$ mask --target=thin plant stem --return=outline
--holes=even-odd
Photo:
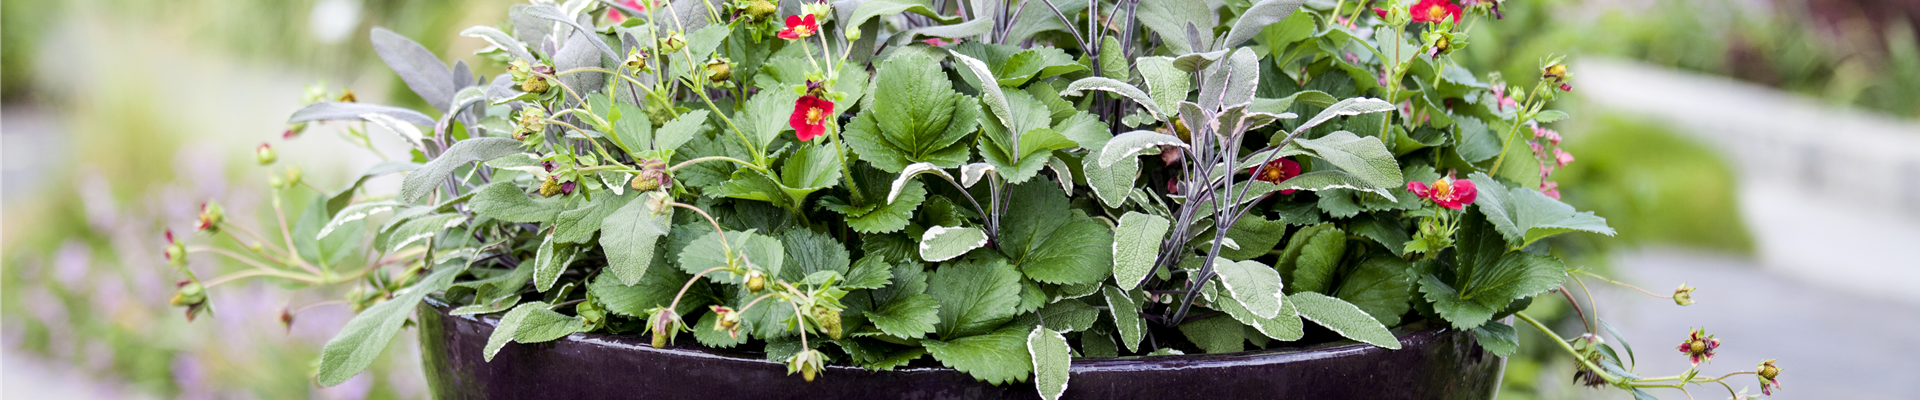
[[[1549,328],[1533,318],[1523,313],[1516,313],[1513,315],[1527,322],[1549,337],[1564,350],[1570,354],[1590,371],[1600,377],[1606,382],[1617,384],[1621,382],[1621,378],[1606,372],[1585,357],[1582,356],[1563,339]]]
[[[1672,296],[1665,296],[1654,293],[1630,284],[1625,283],[1613,280],[1606,277],[1583,270],[1576,270],[1574,272],[1596,278],[1604,281],[1613,284],[1633,289],[1642,293],[1655,297],[1665,299],[1672,299]]]
[[[210,288],[247,278],[254,277],[269,276],[287,279],[309,284],[319,284],[320,282],[313,278],[295,275],[279,271],[267,270],[257,270],[247,270],[225,275],[206,281],[203,285],[204,288]]]
[[[732,162],[757,171],[764,171],[764,168],[750,162],[725,156],[706,156],[685,161],[669,168],[669,171],[677,171],[685,167],[688,167],[700,163],[710,161],[723,161]]]

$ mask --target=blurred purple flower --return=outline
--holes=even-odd
[[[55,254],[55,278],[58,283],[65,287],[77,290],[84,284],[91,266],[91,256],[90,251],[85,244],[75,239],[70,239],[61,245]]]
[[[119,208],[115,200],[109,183],[103,175],[94,167],[87,167],[80,170],[75,185],[84,209],[87,220],[91,228],[98,231],[109,231],[119,220]]]

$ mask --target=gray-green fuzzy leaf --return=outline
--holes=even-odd
[[[411,89],[430,105],[443,112],[449,110],[455,89],[452,73],[440,59],[417,42],[381,27],[376,27],[369,33],[375,51],[380,57],[401,79]]]
[[[1302,317],[1315,322],[1347,338],[1389,349],[1400,349],[1401,345],[1397,337],[1377,320],[1367,314],[1354,305],[1341,300],[1316,293],[1306,292],[1289,297]]]
[[[1120,334],[1124,346],[1131,352],[1138,352],[1140,341],[1144,339],[1146,328],[1144,319],[1139,316],[1140,306],[1140,300],[1146,300],[1140,296],[1129,295],[1131,292],[1112,287],[1101,289],[1109,307],[1108,308],[1115,321],[1115,325]]]
[[[1036,385],[1043,399],[1056,400],[1063,394],[1069,383],[1072,351],[1063,335],[1045,327],[1036,326],[1027,336],[1026,347],[1031,356]]]
[[[1076,96],[1090,90],[1106,91],[1123,96],[1139,104],[1157,119],[1165,120],[1169,114],[1156,104],[1155,99],[1137,87],[1115,79],[1103,77],[1088,77],[1073,82],[1066,88],[1058,92],[1062,96]]]
[[[1167,145],[1185,148],[1187,144],[1175,136],[1157,132],[1141,130],[1124,133],[1115,137],[1107,143],[1100,153],[1099,158],[1100,167],[1108,167],[1125,158],[1131,158],[1148,149],[1152,149],[1160,146]]]
[[[988,241],[987,235],[980,228],[966,227],[953,228],[940,226],[935,226],[927,229],[922,236],[919,246],[919,252],[924,260],[930,262],[939,262],[956,258],[968,252],[986,245]]]
[[[1134,212],[1129,212],[1121,217],[1115,230],[1112,250],[1114,282],[1122,289],[1130,290],[1138,286],[1152,272],[1160,245],[1170,228],[1170,221],[1162,217]]]
[[[483,349],[483,357],[488,362],[509,342],[536,343],[551,341],[575,333],[584,331],[589,327],[582,317],[564,315],[548,309],[550,305],[544,302],[532,302],[521,304],[503,316],[495,327]]]
[[[1260,318],[1273,318],[1279,313],[1284,296],[1280,276],[1275,269],[1255,261],[1234,261],[1217,257],[1214,261],[1214,270],[1218,275],[1221,283],[1232,298]]]
[[[483,137],[459,141],[449,148],[438,157],[408,174],[403,180],[399,197],[401,201],[409,203],[419,203],[443,183],[446,178],[456,169],[469,163],[485,161],[509,155],[520,153],[522,146],[521,142],[510,138],[496,137]]]
[[[545,198],[535,199],[522,192],[522,188],[513,182],[496,182],[478,189],[469,204],[476,214],[503,221],[521,223],[545,223],[554,221],[563,209],[562,198]]]
[[[322,386],[338,385],[364,370],[383,351],[394,336],[403,327],[411,313],[427,294],[445,289],[459,275],[466,269],[465,265],[443,265],[412,286],[402,290],[393,298],[369,307],[348,321],[336,336],[328,341],[322,350],[316,380]]]
[[[1298,145],[1312,151],[1314,156],[1327,161],[1366,182],[1374,188],[1395,188],[1405,184],[1400,168],[1395,157],[1377,137],[1359,137],[1350,132],[1340,131],[1320,138],[1295,141]],[[1377,192],[1389,198],[1394,198],[1390,191]]]

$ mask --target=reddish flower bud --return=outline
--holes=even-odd
[[[223,221],[224,215],[224,211],[217,203],[209,201],[202,204],[196,227],[197,230],[211,234],[217,234],[219,229],[218,225]]]
[[[1773,389],[1782,388],[1780,383],[1778,377],[1782,369],[1774,365],[1776,359],[1769,359],[1758,365],[1756,369],[1756,375],[1762,385],[1762,392],[1771,397]]]
[[[187,251],[183,243],[176,240],[171,230],[165,230],[165,237],[168,243],[164,253],[169,265],[176,267],[182,267],[186,265]]]
[[[739,312],[729,307],[714,305],[709,308],[718,317],[713,330],[727,332],[731,338],[738,338],[739,325],[741,320]]]
[[[270,165],[277,161],[277,155],[273,148],[268,143],[261,143],[256,149],[256,160],[259,165]]]
[[[1676,304],[1682,306],[1687,306],[1693,304],[1693,301],[1690,294],[1698,288],[1690,287],[1683,283],[1675,290],[1672,297]]]

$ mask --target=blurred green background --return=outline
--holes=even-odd
[[[369,373],[337,388],[316,389],[308,378],[317,349],[351,314],[340,305],[305,308],[287,328],[277,318],[283,309],[300,308],[322,296],[263,285],[225,287],[213,293],[215,316],[190,323],[166,303],[173,277],[162,256],[164,229],[188,236],[200,200],[219,199],[238,223],[271,227],[265,182],[272,170],[252,165],[250,148],[265,141],[282,150],[279,167],[298,164],[318,187],[339,187],[350,169],[375,160],[340,156],[349,147],[325,127],[293,140],[281,140],[284,117],[298,106],[307,84],[325,81],[331,94],[350,87],[362,101],[419,105],[409,92],[374,58],[366,39],[370,27],[383,26],[415,39],[444,57],[464,59],[488,76],[501,70],[469,55],[483,43],[455,35],[464,26],[498,23],[509,0],[91,0],[57,1],[0,1],[0,100],[4,100],[4,231],[0,231],[0,334],[4,334],[8,395],[176,398],[419,398],[425,394],[409,334]],[[1477,71],[1498,71],[1525,83],[1548,53],[1571,54],[1576,71],[1585,57],[1625,58],[1677,70],[1725,76],[1842,107],[1909,121],[1920,116],[1920,55],[1911,21],[1920,14],[1920,2],[1895,0],[1508,0],[1503,20],[1476,23],[1458,59]],[[1618,239],[1572,236],[1560,240],[1577,264],[1606,271],[1609,253],[1624,247],[1671,246],[1746,257],[1756,246],[1739,211],[1738,174],[1720,151],[1663,122],[1586,104],[1576,92],[1558,106],[1577,117],[1555,125],[1578,160],[1555,174],[1569,203],[1607,218],[1620,232]],[[1570,390],[1571,364],[1528,335],[1525,355],[1511,360],[1503,397],[1513,399],[1585,397],[1593,392]],[[43,393],[14,384],[41,376],[82,386]],[[1563,303],[1542,301],[1531,312],[1573,321]],[[203,256],[192,262],[197,270],[229,268]]]

